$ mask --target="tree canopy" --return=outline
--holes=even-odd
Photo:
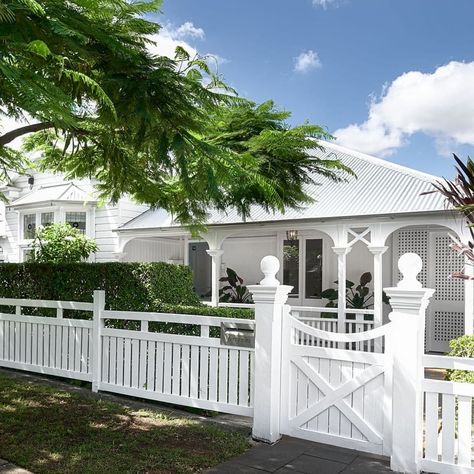
[[[64,172],[68,178],[95,177],[102,198],[115,201],[125,193],[146,204],[168,210],[182,223],[204,222],[208,207],[220,209],[236,208],[245,217],[253,203],[271,211],[298,206],[310,200],[302,186],[321,176],[342,180],[349,171],[338,160],[323,160],[313,157],[311,150],[318,146],[316,139],[330,138],[323,128],[313,125],[290,127],[286,122],[290,114],[277,109],[271,101],[258,105],[238,97],[210,68],[204,57],[191,57],[183,48],[177,48],[175,59],[152,54],[152,43],[159,40],[159,24],[147,19],[146,15],[159,12],[161,1],[93,0],[4,0],[0,5],[0,114],[25,122],[24,126],[0,135],[0,166],[4,173],[25,168],[24,155],[7,145],[15,138],[26,135],[25,151],[42,150],[41,166],[47,170]]]

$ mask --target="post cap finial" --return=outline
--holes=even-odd
[[[277,257],[270,255],[264,257],[261,261],[260,267],[263,274],[264,274],[264,278],[260,281],[260,285],[267,286],[277,286],[281,284],[276,278],[276,274],[280,268],[280,263]]]
[[[415,253],[406,253],[401,256],[398,262],[398,268],[402,275],[402,279],[397,285],[398,288],[414,289],[418,289],[422,288],[422,284],[417,280],[417,275],[421,272],[423,265],[422,259]]]

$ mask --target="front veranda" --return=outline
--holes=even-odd
[[[292,221],[213,226],[199,239],[192,238],[186,230],[181,228],[159,228],[119,233],[120,243],[119,255],[123,261],[160,261],[190,265],[194,273],[195,291],[210,305],[237,305],[219,302],[220,277],[225,275],[227,267],[235,270],[247,286],[261,280],[260,261],[266,255],[276,255],[283,263],[277,276],[282,283],[294,286],[289,301],[294,310],[299,310],[318,328],[342,332],[357,332],[379,326],[385,322],[391,307],[383,302],[382,288],[394,285],[400,279],[396,263],[401,255],[407,252],[414,252],[421,256],[424,266],[419,278],[424,287],[437,289],[427,315],[426,347],[428,351],[439,352],[448,351],[448,341],[465,333],[472,333],[473,317],[473,298],[472,283],[448,278],[451,272],[462,269],[463,261],[449,247],[451,233],[463,239],[467,238],[462,221],[456,221],[452,214],[433,213],[432,215],[376,218],[360,220],[355,218],[335,221]],[[350,295],[346,298],[345,280],[359,283],[361,274],[371,272],[372,280],[368,285],[369,292],[361,309]],[[328,301],[320,296],[325,289],[339,287],[339,297],[334,303],[335,308],[325,308]]]

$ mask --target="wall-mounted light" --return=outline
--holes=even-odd
[[[293,242],[298,240],[298,231],[296,230],[290,230],[286,231],[286,239],[289,241]]]
[[[35,179],[34,177],[30,175],[28,178],[28,183],[31,191],[31,189],[32,189],[34,185]]]

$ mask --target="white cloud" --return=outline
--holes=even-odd
[[[197,49],[187,42],[184,38],[198,38],[200,39],[204,37],[204,31],[199,28],[195,28],[193,24],[189,22],[187,22],[177,28],[169,24],[163,26],[158,34],[151,35],[150,38],[154,43],[154,44],[149,45],[149,50],[154,54],[168,57],[172,59],[175,57],[175,51],[178,46],[183,48],[193,57],[197,55]],[[199,31],[201,36],[196,36],[196,31]],[[192,30],[195,33],[191,33]]]
[[[159,33],[151,36],[150,37],[154,44],[149,44],[149,50],[154,54],[164,56],[174,59],[176,47],[180,46],[188,52],[192,59],[199,54],[206,57],[210,66],[216,68],[220,65],[227,63],[228,60],[214,53],[201,53],[194,44],[189,43],[192,40],[202,40],[206,37],[204,30],[195,26],[192,22],[186,22],[177,27],[169,23],[162,27]]]
[[[339,6],[339,1],[337,0],[312,0],[312,4],[317,7],[322,7],[320,8],[326,9],[330,6],[337,7]]]
[[[186,22],[175,29],[168,27],[171,35],[177,39],[193,38],[204,39],[205,34],[202,28],[195,27],[192,22]]]
[[[371,101],[367,120],[359,124],[352,124],[334,132],[338,143],[364,152],[387,156],[406,143],[411,135],[420,132],[435,138],[437,147],[440,153],[444,154],[451,145],[464,144],[474,145],[474,73],[474,62],[464,63],[453,61],[436,69],[433,73],[424,73],[417,71],[412,71],[402,74],[386,87],[379,98]]]
[[[320,68],[322,65],[317,53],[312,50],[308,50],[303,52],[297,57],[295,59],[294,71],[302,73],[306,72],[312,69]]]

